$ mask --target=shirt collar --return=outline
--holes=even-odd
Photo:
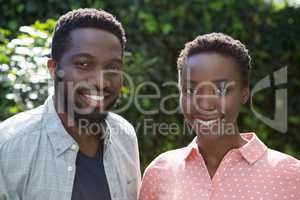
[[[267,149],[266,145],[257,137],[255,133],[244,133],[240,135],[244,138],[244,139],[248,141],[247,143],[238,149],[237,150],[244,159],[251,165],[253,164],[261,158],[265,153]],[[185,160],[192,156],[192,155],[199,154],[197,142],[197,137],[195,137],[191,143],[185,148],[185,153],[184,158]]]
[[[52,144],[55,150],[56,157],[57,156],[58,156],[65,152],[68,149],[74,144],[78,144],[76,142],[65,129],[58,115],[54,106],[53,95],[50,95],[47,99],[44,104],[44,108],[42,125],[44,129],[45,129]],[[111,128],[109,123],[105,120],[107,125],[106,130],[107,131],[104,140],[105,144],[109,143],[110,139],[110,132]]]
[[[197,141],[197,137],[195,137],[192,141],[185,149],[184,159],[186,160],[190,157],[196,153],[196,154],[199,153],[198,148]]]
[[[49,96],[45,102],[44,104],[43,121],[43,127],[46,131],[51,142],[54,148],[56,156],[58,156],[67,150],[72,144],[76,143],[75,141],[69,134],[65,129],[58,115],[54,106],[53,96]]]
[[[266,152],[267,148],[265,144],[257,137],[255,133],[246,133],[242,134],[242,136],[244,139],[248,141],[247,143],[240,148],[239,147],[239,151],[245,160],[251,165],[253,164],[261,158]]]

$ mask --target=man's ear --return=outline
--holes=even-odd
[[[242,100],[241,98],[242,105],[243,104],[247,103],[248,100],[250,95],[250,88],[248,87],[246,87],[242,89],[242,98],[241,96]]]
[[[57,62],[51,58],[49,58],[47,62],[47,66],[50,74],[53,80],[55,80],[56,76],[56,72]]]

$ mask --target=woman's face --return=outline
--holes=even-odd
[[[179,75],[180,79],[181,94],[180,95],[180,106],[186,120],[198,134],[216,135],[225,134],[235,134],[238,130],[236,121],[239,113],[241,104],[247,101],[249,94],[249,88],[241,86],[241,80],[239,67],[231,57],[222,55],[217,53],[203,52],[188,57],[184,66]]]

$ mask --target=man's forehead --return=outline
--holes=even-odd
[[[99,28],[94,28],[87,27],[83,28],[77,28],[71,31],[70,34],[70,39],[74,41],[73,45],[85,43],[89,43],[91,45],[95,44],[99,45],[100,44],[105,45],[109,44],[121,48],[121,43],[118,38],[117,36],[110,32]]]
[[[91,28],[82,28],[73,30],[70,34],[70,40],[65,53],[67,57],[72,58],[82,57],[92,59],[100,58],[106,60],[115,59],[122,60],[122,48],[120,43],[117,37],[110,33],[106,31],[102,31],[101,29]]]

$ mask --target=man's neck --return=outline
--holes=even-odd
[[[71,120],[67,113],[58,113],[58,115],[63,125],[66,130],[70,135],[77,143],[79,146],[79,150],[84,154],[90,157],[94,157],[98,154],[97,153],[101,148],[103,144],[103,140],[100,139],[100,134],[96,134],[90,133],[86,130],[80,129],[74,125],[70,126],[69,124],[77,124],[75,123],[70,123]]]

